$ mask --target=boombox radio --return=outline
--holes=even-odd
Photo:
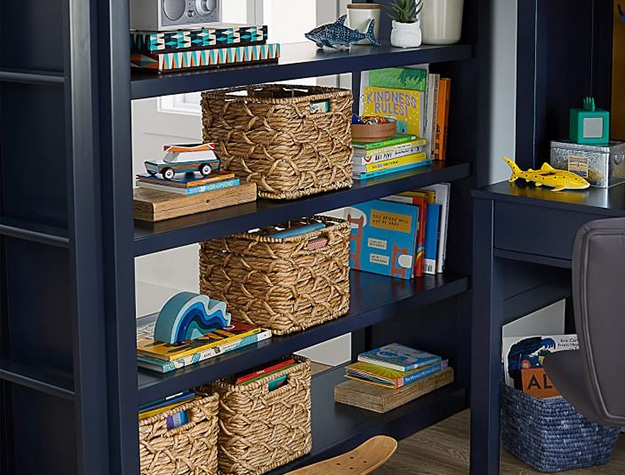
[[[162,31],[182,29],[198,28],[211,23],[219,23],[221,19],[221,0],[130,0],[130,28],[134,30]]]

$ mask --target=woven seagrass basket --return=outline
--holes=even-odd
[[[246,385],[234,385],[231,378],[217,381],[205,386],[210,390],[220,394],[218,452],[219,469],[222,474],[255,475],[264,473],[289,462],[310,452],[312,447],[310,409],[311,411],[311,395],[310,391],[311,375],[310,361],[296,355],[292,357],[301,363],[271,375],[271,380],[286,374],[287,378],[284,385],[271,391],[268,387],[268,378],[262,378]]]
[[[222,167],[249,181],[257,182],[259,196],[264,198],[289,199],[352,186],[352,159],[351,134],[352,94],[350,90],[318,86],[256,85],[207,91],[202,94],[203,136],[205,141],[218,143]]]
[[[139,422],[140,475],[181,475],[185,474],[202,475],[216,475],[218,467],[217,460],[218,412],[219,403],[217,394],[211,394],[189,402]],[[166,419],[170,416],[174,417],[185,410],[190,422],[168,430]]]
[[[240,321],[269,328],[278,335],[299,331],[346,314],[349,308],[349,224],[341,219],[316,216],[311,218],[303,218],[301,224],[324,222],[325,228],[299,235],[280,239],[257,233],[245,232],[203,242],[200,249],[200,292],[218,300],[225,301],[234,321]]]
[[[563,398],[552,398],[542,399],[531,396],[502,383],[501,396],[501,435],[504,448],[530,466],[541,472],[555,472],[604,464],[610,460],[620,432],[620,427],[602,426],[588,420],[578,412]]]

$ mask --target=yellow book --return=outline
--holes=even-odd
[[[362,165],[354,165],[353,168],[355,172],[369,172],[402,166],[429,160],[425,152],[418,152],[418,153],[373,163]]]
[[[403,89],[396,89],[372,86],[365,86],[363,90],[363,115],[368,116],[393,116],[398,122],[398,133],[409,133],[422,136],[424,130],[422,130],[425,111],[424,109],[425,103],[423,91]]]

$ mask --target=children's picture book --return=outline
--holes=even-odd
[[[448,367],[448,360],[443,360],[433,364],[405,372],[392,369],[375,364],[360,362],[353,363],[345,367],[345,376],[350,379],[361,381],[366,383],[394,389],[410,384],[436,373],[442,371]]]
[[[259,332],[203,350],[197,352],[174,360],[168,361],[141,355],[137,355],[137,363],[138,367],[164,374],[223,354],[269,339],[272,334],[270,329],[264,329]]]
[[[413,134],[423,137],[424,129],[425,102],[424,97],[424,92],[415,90],[401,89],[396,89],[385,87],[365,86],[363,97],[363,110],[361,115],[370,116],[393,116],[397,121],[397,132]]]
[[[368,86],[386,87],[398,89],[410,89],[425,92],[427,87],[428,71],[427,67],[414,68],[402,67],[393,67],[374,70],[369,71],[368,76]]]
[[[437,255],[436,260],[436,273],[442,273],[444,269],[444,265],[446,254],[447,236],[448,232],[447,232],[449,217],[449,213],[450,191],[451,187],[450,183],[443,182],[422,188],[422,190],[431,190],[435,192],[435,203],[440,205],[440,213],[438,237]]]
[[[438,242],[439,238],[439,228],[441,209],[441,205],[435,203],[433,204],[428,203],[426,213],[425,236],[424,256],[423,265],[423,274],[436,274],[437,270]]]
[[[414,154],[422,152],[425,150],[422,143],[423,139],[416,140],[394,145],[382,147],[375,149],[366,150],[362,149],[354,149],[354,153],[352,159],[354,166],[370,164]]]
[[[137,354],[167,361],[171,361],[186,357],[229,342],[239,340],[246,336],[256,334],[264,330],[259,326],[251,325],[238,322],[234,322],[229,326],[222,329],[212,331],[195,340],[189,340],[181,344],[172,344],[156,341],[153,337],[156,318],[158,314],[152,314],[137,319]]]
[[[439,87],[438,98],[436,134],[434,140],[434,160],[446,160],[447,146],[448,124],[450,104],[450,94],[451,82],[450,78],[440,78]]]
[[[400,167],[417,164],[426,160],[427,159],[429,164],[431,162],[425,152],[423,151],[414,154],[391,158],[387,160],[379,161],[362,165],[353,165],[353,172],[357,174],[387,169],[392,169],[396,170]]]
[[[431,365],[441,361],[441,356],[435,355],[428,352],[416,349],[397,343],[392,343],[357,355],[359,362],[369,363],[404,372]]]
[[[512,337],[503,337],[502,342],[502,355],[505,383],[510,386],[538,397],[550,397],[556,394],[547,395],[551,390],[553,386],[542,369],[542,364],[544,356],[554,351],[573,350],[579,349],[578,336],[572,333],[567,335],[547,335]],[[531,369],[541,369],[537,372],[529,372],[524,376],[522,372]]]
[[[351,228],[350,233],[350,266],[354,269],[407,279],[412,278],[415,261],[414,257],[419,220],[418,213],[418,208],[410,205],[380,200],[375,200],[357,204],[345,209],[345,216]]]

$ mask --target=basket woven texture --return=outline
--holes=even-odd
[[[325,228],[297,236],[279,239],[252,233],[239,233],[230,236],[203,242],[200,249],[200,292],[226,302],[233,320],[258,325],[272,329],[274,334],[280,335],[302,330],[338,317],[349,311],[349,226],[344,220],[319,216],[304,221],[316,220],[325,222]]]
[[[619,436],[620,428],[597,425],[587,419],[578,412],[563,398],[538,399],[502,383],[501,418],[501,437],[505,449],[535,469],[542,472],[554,472],[603,464],[609,461]]]
[[[217,394],[212,394],[189,402],[175,408],[139,422],[140,475],[181,475],[185,474],[200,475],[216,475],[218,467],[217,457],[218,411],[219,403]],[[168,430],[166,421],[168,416],[177,414],[182,411],[187,411],[189,422],[174,429]]]
[[[220,394],[218,451],[219,469],[222,474],[255,475],[264,473],[289,462],[310,452],[312,447],[310,410],[311,406],[310,386],[311,380],[311,370],[310,361],[303,357],[293,356],[302,363],[272,374],[272,379],[287,374],[286,384],[269,392],[267,377],[245,385],[235,385],[229,380],[221,380],[206,386]]]
[[[223,168],[257,184],[259,197],[279,199],[292,199],[311,194],[350,187],[352,183],[352,159],[351,134],[352,94],[350,90],[327,87],[312,86],[258,85],[206,91],[202,94],[203,132],[204,140],[218,143]],[[314,105],[326,102],[330,109],[326,112],[314,111]]]

